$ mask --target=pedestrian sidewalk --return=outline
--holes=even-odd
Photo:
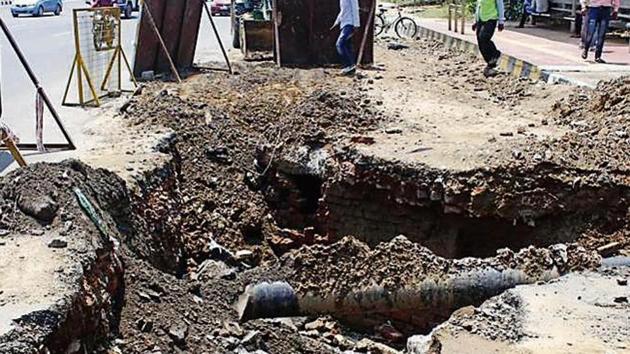
[[[540,79],[550,82],[562,82],[591,87],[595,87],[599,81],[618,77],[630,74],[630,55],[628,43],[620,40],[606,40],[603,57],[609,64],[598,64],[594,62],[594,53],[590,51],[588,60],[584,60],[580,57],[579,38],[570,38],[570,32],[539,27],[527,27],[523,29],[508,26],[503,32],[497,32],[494,37],[495,44],[503,54],[500,64],[500,68],[514,75]],[[478,52],[475,36],[471,29],[470,24],[466,24],[465,34],[448,31],[448,21],[444,19],[428,19],[422,18],[417,21],[420,28],[419,36],[438,39],[444,41],[448,46]]]

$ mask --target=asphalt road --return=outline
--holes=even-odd
[[[61,16],[48,15],[39,18],[29,17],[12,18],[9,5],[0,7],[0,16],[5,22],[14,36],[33,70],[47,92],[66,126],[71,133],[80,131],[85,121],[86,111],[81,108],[62,107],[61,102],[75,52],[72,22],[72,9],[87,7],[83,1],[71,0],[64,2],[64,9]],[[3,113],[2,118],[14,131],[23,142],[35,142],[35,89],[4,36],[1,34],[1,84]],[[209,20],[203,15],[195,61],[202,62],[221,60],[222,56],[218,44],[213,35]],[[132,62],[134,57],[135,39],[139,17],[138,13],[134,13],[135,18],[123,21],[122,34],[124,51]],[[50,116],[46,113],[44,124],[44,141],[49,142],[64,142],[63,136]],[[214,18],[226,49],[230,44],[229,17]],[[75,102],[77,97],[71,97]]]

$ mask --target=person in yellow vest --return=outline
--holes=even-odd
[[[496,75],[496,67],[501,53],[496,47],[492,39],[497,27],[499,32],[503,31],[505,20],[503,0],[477,0],[475,15],[475,21],[471,27],[476,33],[479,49],[487,65],[483,72],[486,77]]]

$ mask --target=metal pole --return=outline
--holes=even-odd
[[[278,67],[282,67],[281,54],[280,42],[279,33],[279,26],[278,11],[277,7],[278,5],[277,0],[272,0],[272,4],[273,8],[272,8],[274,31],[274,40],[275,48],[276,60]]]
[[[38,92],[42,97],[45,103],[59,127],[61,131],[68,143],[69,148],[72,150],[76,149],[76,148],[71,138],[65,128],[61,120],[40,83],[31,69],[13,37],[2,18],[0,18],[0,26],[6,37],[21,63]]]
[[[206,2],[206,0],[200,0],[202,3],[206,13],[210,21],[215,35],[219,44],[227,65],[228,67],[229,73],[231,74],[233,73],[232,69],[231,64],[228,57],[222,42],[219,36],[216,26],[214,22],[210,11]],[[234,9],[231,10],[234,11]]]
[[[168,50],[156,25],[150,10],[148,2],[145,0],[143,3],[145,8],[144,9],[147,15],[150,25],[155,33],[166,56],[169,62],[171,70],[176,79],[178,83],[181,83],[182,81],[172,59]]]

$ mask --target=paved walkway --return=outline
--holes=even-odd
[[[580,57],[579,38],[570,38],[570,32],[539,27],[528,27],[520,29],[509,26],[506,30],[496,34],[494,38],[497,46],[505,55],[522,61],[536,67],[546,74],[548,81],[563,81],[586,86],[594,87],[600,80],[613,78],[625,75],[630,75],[630,53],[628,43],[621,40],[608,40],[604,49],[603,57],[609,64],[598,64],[594,62],[594,52],[589,53],[589,60],[584,60]],[[434,32],[451,37],[457,40],[471,43],[476,45],[476,39],[468,23],[463,34],[448,31],[448,22],[444,19],[422,19],[418,20],[419,26],[423,29],[422,33]]]

